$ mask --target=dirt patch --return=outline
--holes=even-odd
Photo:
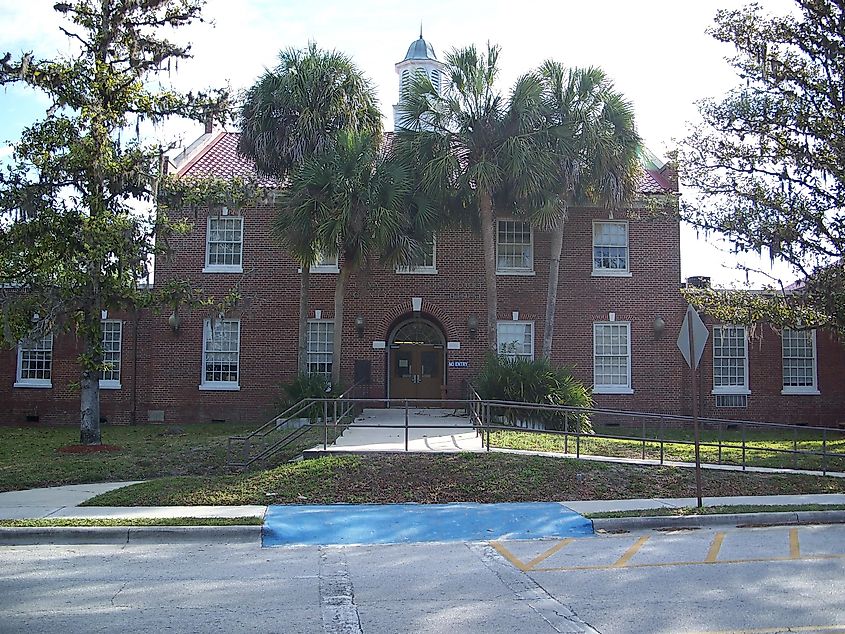
[[[57,450],[58,453],[75,454],[85,454],[105,452],[117,452],[122,451],[122,448],[114,445],[101,444],[99,445],[88,445],[74,444],[62,447]]]

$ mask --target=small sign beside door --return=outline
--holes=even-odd
[[[468,368],[469,366],[469,362],[467,361],[449,361],[448,364],[449,367],[458,368]]]

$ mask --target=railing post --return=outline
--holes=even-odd
[[[569,431],[568,426],[569,422],[569,418],[568,414],[565,418],[564,441],[565,446],[564,449],[564,453],[568,455],[568,439]]]
[[[722,465],[722,441],[723,423],[720,422],[718,425],[718,464]]]
[[[822,465],[823,475],[826,475],[827,467],[827,463],[826,440],[826,433],[827,429],[826,426],[823,430],[822,453]]]
[[[659,427],[660,449],[660,464],[662,465],[664,462],[664,418],[661,414],[659,421]]]
[[[746,469],[746,424],[744,421],[742,424],[742,470],[745,471]]]
[[[581,422],[580,417],[576,420],[576,458],[580,458],[580,446],[581,426]]]
[[[328,405],[327,401],[323,400],[323,415],[324,437],[324,451],[327,450],[328,440],[328,424],[327,420],[328,414]]]
[[[646,425],[645,418],[643,418],[642,423],[642,460],[645,460],[646,454]]]
[[[408,403],[407,399],[404,401],[405,413],[404,441],[406,453],[409,449],[409,420]]]
[[[793,427],[793,468],[797,470],[798,464],[797,441],[797,427]]]
[[[338,399],[334,399],[333,404],[333,413],[334,427],[336,428],[338,424],[338,414],[337,416],[338,408]]]

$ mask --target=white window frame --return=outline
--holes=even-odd
[[[325,358],[325,355],[328,354],[328,363],[333,366],[334,360],[333,342],[334,330],[334,319],[311,319],[307,321],[308,326],[308,330],[306,334],[306,366],[309,374],[321,375],[331,379],[331,369],[325,372],[312,372],[310,368],[312,355],[321,355],[321,358]],[[332,338],[328,339],[332,346],[332,351],[328,353],[324,351],[315,350],[311,350],[312,341],[310,337],[310,328],[311,324],[331,324],[332,328]]]
[[[630,268],[630,226],[628,220],[597,220],[592,221],[592,244],[591,248],[592,276],[597,277],[631,277],[632,275]],[[625,228],[625,236],[626,266],[624,269],[596,268],[595,248],[608,245],[596,245],[597,227],[603,224],[608,224],[623,225]]]
[[[533,321],[515,320],[502,320],[497,321],[496,334],[496,346],[497,354],[510,359],[523,358],[529,360],[534,360],[535,338],[535,329]],[[531,348],[530,353],[520,352],[506,353],[502,352],[499,333],[500,331],[500,326],[508,326],[506,325],[526,326],[530,326],[531,340]]]
[[[750,395],[749,382],[748,332],[746,327],[741,325],[724,324],[722,325],[713,326],[713,346],[713,367],[712,372],[713,388],[711,394],[716,395],[721,394],[744,395]],[[744,353],[744,384],[733,386],[716,386],[716,348],[715,339],[716,331],[728,328],[739,329],[743,329]]]
[[[105,345],[106,324],[118,324],[118,347],[116,351],[117,357],[117,379],[99,380],[99,385],[100,389],[121,389],[121,383],[120,378],[122,367],[122,350],[123,322],[120,320],[102,320],[103,334],[103,345]],[[104,349],[104,357],[105,355],[105,347]]]
[[[816,339],[816,330],[805,331],[788,329],[784,329],[781,339],[782,343],[782,352],[781,356],[782,362],[782,371],[787,358],[785,355],[785,339],[783,335],[787,333],[806,332],[810,332],[810,339],[812,354],[812,369],[813,381],[812,385],[804,386],[788,386],[783,383],[781,394],[786,395],[819,395],[818,382],[818,365]]]
[[[531,276],[535,275],[534,264],[534,229],[528,221],[516,218],[497,218],[495,222],[495,243],[496,275],[516,275]],[[499,235],[499,227],[502,222],[519,223],[527,225],[529,229],[529,240],[528,247],[529,251],[530,263],[528,267],[499,267],[499,252],[500,248]]]
[[[49,354],[50,372],[50,379],[22,378],[23,362],[24,352],[30,351],[30,348],[25,348],[23,340],[19,342],[17,348],[17,357],[16,380],[12,387],[19,388],[38,388],[45,389],[52,388],[52,371],[54,340],[52,333],[38,339],[38,343],[48,338],[50,342]]]
[[[593,385],[592,392],[598,394],[618,394],[629,395],[634,393],[632,386],[632,369],[631,322],[627,321],[603,321],[593,323]],[[596,371],[597,352],[596,348],[597,340],[596,334],[597,328],[606,326],[621,327],[625,327],[626,331],[627,350],[626,351],[626,374],[627,380],[626,384],[600,384],[596,383],[597,372]]]
[[[318,253],[317,263],[313,264],[309,269],[311,273],[339,273],[339,258],[338,254],[334,254],[333,258],[326,258],[322,253]]]
[[[211,215],[207,217],[205,259],[205,265],[201,272],[206,273],[243,273],[243,250],[245,235],[245,224],[242,216],[216,215]],[[211,226],[213,220],[240,220],[240,264],[236,265],[216,264],[210,264]]]
[[[237,324],[237,349],[236,353],[237,373],[237,379],[234,381],[206,381],[206,374],[207,362],[206,357],[209,352],[207,348],[212,319],[205,319],[203,323],[203,337],[201,367],[201,381],[198,389],[205,391],[236,391],[240,390],[241,367],[240,362],[241,325],[239,319],[230,319],[214,320],[220,322]]]
[[[398,265],[396,268],[396,273],[401,274],[425,274],[432,275],[438,273],[437,266],[437,241],[436,234],[433,234],[431,242],[432,244],[432,265],[416,266],[412,265],[404,266]]]

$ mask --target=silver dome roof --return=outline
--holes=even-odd
[[[438,60],[431,44],[424,40],[421,33],[420,37],[411,44],[403,61],[422,59],[427,59]]]

